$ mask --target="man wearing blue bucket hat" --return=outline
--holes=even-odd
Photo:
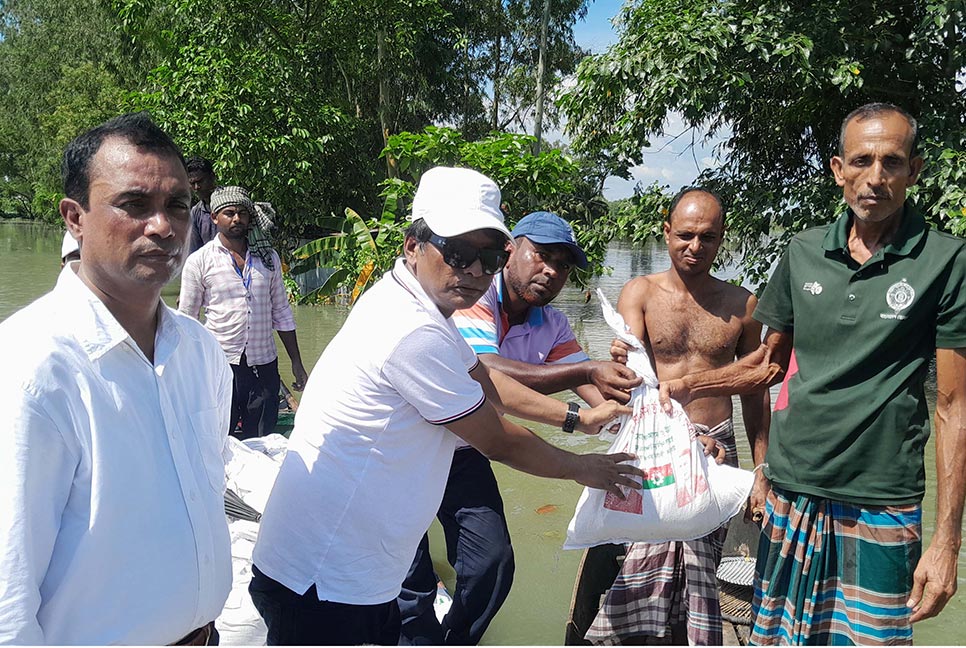
[[[452,318],[460,333],[487,367],[495,368],[538,392],[549,393],[571,389],[593,407],[608,398],[627,402],[630,390],[641,382],[634,373],[619,363],[591,361],[578,343],[564,314],[548,305],[564,287],[574,267],[585,268],[588,262],[568,222],[553,213],[541,211],[524,216],[513,230],[514,248],[502,273],[497,275],[483,297],[473,307],[455,312]],[[487,457],[465,443],[455,453],[438,517],[445,531],[448,561],[456,567],[457,579],[452,605],[440,623],[433,608],[438,582],[429,552],[428,536],[423,537],[398,600],[402,623],[400,644],[476,645],[509,593],[514,571],[513,554],[498,485]],[[580,406],[570,402],[570,411],[576,414]]]

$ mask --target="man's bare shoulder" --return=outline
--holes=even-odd
[[[723,303],[736,307],[739,306],[753,305],[757,303],[757,299],[754,294],[745,288],[717,278],[713,278],[715,287]]]
[[[632,278],[625,284],[622,290],[622,297],[625,293],[631,295],[644,295],[665,285],[667,281],[666,274],[662,272],[648,275],[643,275]]]

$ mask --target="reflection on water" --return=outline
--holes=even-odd
[[[514,588],[484,638],[484,645],[540,645],[561,643],[580,552],[560,549],[581,488],[572,482],[536,479],[496,464],[516,555],[516,574]],[[0,222],[0,321],[53,287],[59,270],[60,231],[39,226]],[[640,249],[616,242],[609,250],[607,263],[614,271],[595,282],[614,304],[627,278],[664,270],[670,265],[662,246],[655,243]],[[569,285],[555,303],[570,319],[580,342],[594,358],[605,358],[611,341],[595,298],[588,300],[586,292]],[[334,306],[301,306],[294,308],[303,360],[308,371],[346,318],[347,308]],[[958,644],[966,634],[966,595],[960,593],[939,618],[916,625],[914,638],[918,644]],[[603,451],[607,446],[592,437],[568,434],[539,424],[534,429],[549,442],[578,452]],[[933,444],[927,446],[927,497],[925,502],[924,531],[926,541],[931,534],[935,488]],[[452,587],[454,575],[445,563],[444,539],[437,524],[430,535],[437,566],[445,581]],[[736,433],[742,465],[750,467],[750,456],[739,413],[741,403],[736,399]],[[288,358],[279,343],[281,377],[290,384],[293,379]],[[164,300],[172,305],[178,293],[176,281],[164,290]],[[960,552],[960,585],[966,580],[966,552]],[[536,512],[550,503],[557,509]],[[727,278],[734,274],[726,270],[720,276]],[[934,386],[930,386],[930,400],[934,400]]]

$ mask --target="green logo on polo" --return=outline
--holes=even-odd
[[[803,290],[812,294],[816,296],[822,293],[823,289],[822,285],[817,281],[815,282],[806,282],[803,286]]]
[[[915,298],[915,291],[912,286],[908,284],[904,277],[902,280],[890,286],[886,294],[886,303],[893,313],[884,313],[879,316],[884,319],[906,319],[905,315],[899,313],[909,307]]]

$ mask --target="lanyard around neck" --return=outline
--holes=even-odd
[[[246,260],[244,273],[235,260],[234,254],[230,254],[232,261],[233,267],[236,273],[242,280],[243,286],[247,293],[250,289],[252,280],[253,256],[249,250],[246,255]]]

